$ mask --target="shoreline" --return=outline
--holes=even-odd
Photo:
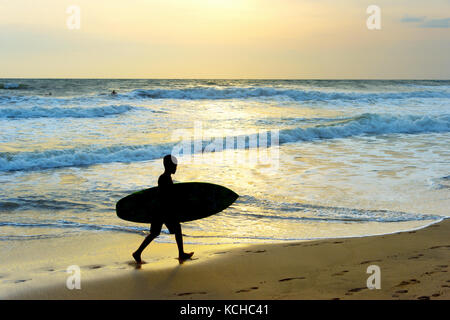
[[[105,243],[91,239],[78,239],[82,245],[74,248],[72,243],[61,246],[54,254],[61,256],[61,260],[43,259],[34,263],[41,271],[21,276],[32,281],[8,280],[8,273],[3,270],[0,279],[3,283],[0,295],[3,299],[221,299],[450,299],[450,279],[448,264],[450,260],[450,218],[442,221],[415,230],[383,235],[270,244],[212,245],[186,245],[186,251],[195,251],[194,259],[181,265],[176,260],[176,244],[153,243],[143,255],[143,260],[149,262],[138,268],[131,260],[131,251],[141,239],[130,235],[104,239],[110,246],[105,249]],[[66,281],[69,275],[64,267],[75,261],[81,266],[81,290],[67,290]],[[379,266],[381,273],[381,289],[368,290],[366,282],[369,275],[366,268],[371,265]],[[70,246],[76,259],[65,257]],[[91,254],[86,254],[85,247],[89,243]],[[47,272],[41,270],[43,260],[46,264]],[[9,276],[20,271],[15,269]],[[35,249],[31,245],[30,252]]]

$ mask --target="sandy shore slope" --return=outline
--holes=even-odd
[[[380,236],[291,243],[246,246],[242,245],[204,246],[186,245],[186,250],[195,250],[195,259],[181,265],[176,261],[176,244],[153,243],[142,257],[148,262],[138,269],[130,258],[130,253],[143,239],[135,235],[128,235],[107,239],[108,246],[98,236],[79,240],[78,245],[59,243],[57,249],[50,247],[46,256],[31,244],[24,244],[19,255],[17,247],[6,254],[9,261],[0,273],[0,297],[4,299],[450,299],[450,219],[420,230]],[[82,278],[80,291],[66,289],[67,265],[79,264]],[[369,290],[366,285],[368,276],[367,269],[370,265],[379,265],[381,273],[381,289]],[[30,268],[30,259],[34,262]]]

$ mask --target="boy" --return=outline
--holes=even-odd
[[[163,162],[165,170],[158,180],[158,186],[163,205],[165,206],[164,215],[160,216],[159,219],[151,223],[150,233],[144,240],[140,246],[132,255],[135,260],[138,264],[142,264],[141,256],[142,252],[150,243],[153,240],[159,235],[163,224],[165,224],[171,234],[175,234],[175,237],[179,253],[179,258],[180,263],[191,258],[194,252],[184,253],[181,227],[180,222],[174,217],[174,213],[171,207],[171,203],[173,203],[172,194],[172,190],[173,182],[170,174],[175,174],[177,166],[177,159],[171,155],[167,155],[163,158]]]

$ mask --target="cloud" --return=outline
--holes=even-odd
[[[450,28],[450,18],[444,18],[442,19],[433,19],[427,20],[423,23],[420,26],[420,27],[425,28]]]
[[[426,17],[424,16],[412,16],[406,15],[399,21],[406,23],[422,22],[425,21]]]

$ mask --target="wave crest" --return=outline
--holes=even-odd
[[[399,99],[424,98],[450,98],[450,93],[445,91],[434,91],[430,90],[399,92],[375,92],[371,93],[365,92],[333,92],[309,90],[289,89],[282,89],[263,87],[251,88],[253,87],[233,88],[226,88],[222,89],[202,87],[198,88],[168,89],[137,89],[125,95],[134,98],[198,100],[207,99],[215,100],[216,99],[235,99],[258,98],[268,98],[273,97],[286,98],[298,101],[350,100],[363,100],[367,101],[376,100]]]
[[[356,117],[325,125],[319,125],[314,127],[287,129],[280,131],[280,143],[284,143],[300,141],[310,141],[320,139],[326,139],[343,138],[361,135],[372,135],[400,133],[406,134],[450,132],[450,115],[432,116],[425,115],[421,116],[417,115],[397,116],[366,113]]]
[[[432,116],[420,116],[416,115],[400,116],[373,114],[365,114],[345,120],[339,120],[335,122],[318,126],[280,130],[279,135],[279,144],[302,141],[342,138],[365,135],[394,134],[398,133],[407,134],[450,132],[450,115]],[[8,152],[0,153],[0,171],[24,170],[53,168],[71,166],[82,166],[105,163],[120,162],[124,163],[157,159],[173,151],[173,147],[178,143],[166,143],[168,144],[144,145],[120,145],[108,147],[100,147],[94,146],[76,149],[51,150],[28,152],[12,153]],[[244,148],[249,148],[248,138],[246,140]],[[203,141],[203,148],[211,141]]]
[[[28,87],[28,86],[24,84],[12,83],[0,83],[0,89],[14,90],[23,89],[27,89]]]
[[[56,107],[50,108],[41,107],[21,108],[0,108],[0,118],[18,119],[31,118],[64,118],[68,117],[73,118],[91,118],[122,114],[133,109],[133,107],[126,105],[111,105],[107,106],[84,108],[77,108],[79,107],[67,108]]]

